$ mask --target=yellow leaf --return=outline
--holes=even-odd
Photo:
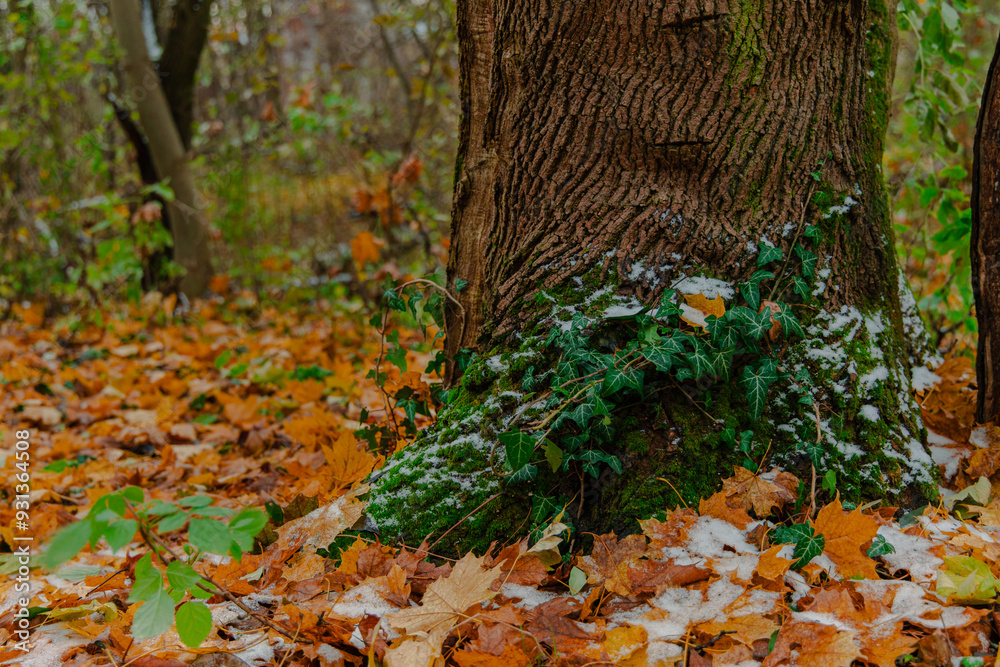
[[[682,295],[686,303],[681,305],[682,314],[681,319],[689,324],[693,326],[706,327],[707,323],[706,318],[708,316],[722,317],[725,313],[725,307],[724,302],[721,296],[709,300],[701,293],[690,295]]]
[[[328,464],[333,468],[333,477],[344,486],[368,475],[374,466],[376,460],[353,434],[345,431],[331,446],[323,445],[322,448]]]

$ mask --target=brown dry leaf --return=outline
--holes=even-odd
[[[579,557],[579,567],[588,576],[588,583],[595,585],[603,584],[608,591],[625,595],[633,594],[629,574],[630,569],[637,566],[639,561],[647,554],[647,543],[645,537],[640,535],[630,535],[619,541],[612,533],[596,537],[591,555]]]
[[[762,667],[776,667],[780,665],[799,667],[850,667],[854,660],[862,657],[853,631],[840,631],[832,626],[815,623],[791,621],[784,624],[779,631],[774,649],[763,661]]]
[[[501,577],[505,583],[520,585],[531,585],[538,586],[548,578],[547,569],[536,553],[527,553],[527,539],[518,543],[507,546],[498,553],[496,557],[488,562],[488,566],[499,566],[501,570]]]
[[[823,507],[818,514],[814,526],[816,533],[823,535],[825,540],[824,553],[838,566],[840,576],[847,578],[861,576],[867,579],[879,579],[878,574],[875,568],[875,561],[867,556],[865,547],[876,535],[878,528],[877,522],[869,516],[864,515],[857,509],[848,512],[844,511],[838,497],[836,501]]]
[[[769,517],[773,507],[781,508],[786,504],[795,502],[795,496],[786,485],[769,481],[762,476],[757,475],[742,467],[736,467],[732,478],[724,479],[722,492],[727,496],[729,502],[745,509],[753,508],[758,518],[763,519]],[[784,478],[778,479],[775,474],[776,481],[788,481]],[[784,473],[789,477],[795,477]]]
[[[332,503],[319,508],[301,518],[286,523],[277,529],[279,539],[270,546],[264,556],[266,567],[276,562],[282,562],[300,548],[309,545],[320,548],[327,548],[339,534],[355,525],[362,516],[364,503],[357,498],[368,490],[366,485],[352,490]]]
[[[500,572],[500,567],[489,569],[484,568],[483,559],[467,553],[454,567],[449,576],[437,580],[429,585],[420,606],[387,615],[386,620],[394,627],[404,631],[409,635],[418,635],[429,640],[434,655],[439,655],[441,643],[454,626],[461,621],[466,610],[475,605],[492,598],[496,594],[489,588]]]

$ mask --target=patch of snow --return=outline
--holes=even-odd
[[[727,301],[734,298],[736,292],[732,283],[718,279],[700,276],[685,277],[672,287],[684,295],[702,294],[708,299],[714,299],[720,296]]]
[[[919,365],[912,368],[912,386],[915,391],[926,391],[934,386],[943,379],[925,366]]]
[[[880,417],[878,409],[875,406],[868,404],[861,406],[858,414],[872,422],[877,422]]]

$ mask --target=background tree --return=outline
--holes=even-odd
[[[158,175],[169,182],[175,196],[167,205],[173,239],[173,258],[186,271],[180,282],[180,290],[191,296],[198,296],[206,289],[211,270],[207,231],[202,216],[193,174],[190,169],[184,144],[171,107],[156,72],[153,68],[142,32],[136,29],[141,23],[138,3],[134,0],[115,0],[110,4],[115,33],[124,50],[123,68],[132,94],[131,98],[137,106],[152,159]],[[190,108],[190,99],[186,106],[178,101],[179,109]]]
[[[1000,63],[1000,50],[997,50],[990,66],[983,92],[981,109],[976,129],[975,149],[972,176],[971,238],[972,280],[979,330],[976,370],[978,390],[976,419],[981,423],[1000,423]]]
[[[507,538],[521,526],[565,510],[587,530],[630,530],[636,519],[710,493],[735,465],[779,464],[805,474],[835,474],[844,497],[909,503],[935,491],[921,420],[910,394],[911,374],[928,356],[927,340],[897,263],[881,162],[894,66],[895,8],[884,0],[739,3],[553,3],[540,8],[469,0],[458,5],[463,107],[448,284],[459,291],[462,307],[450,310],[448,348],[453,357],[466,347],[478,353],[436,426],[377,473],[369,501],[370,516],[385,534],[414,538],[455,528],[458,548]],[[684,318],[697,321],[691,306],[721,297],[726,316],[678,329],[660,298],[671,288],[691,298]]]

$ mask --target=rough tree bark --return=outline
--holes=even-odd
[[[928,360],[926,337],[895,257],[893,233],[880,165],[895,58],[894,6],[887,0],[653,0],[649,2],[462,0],[458,3],[463,113],[453,213],[449,285],[459,291],[464,313],[450,312],[447,350],[473,349],[480,357],[461,379],[450,369],[457,396],[435,425],[372,477],[368,515],[385,537],[413,540],[449,530],[458,550],[508,538],[540,517],[539,498],[567,511],[581,530],[634,530],[635,519],[711,493],[744,457],[720,442],[720,428],[754,429],[753,459],[810,475],[807,443],[822,448],[822,470],[835,470],[842,496],[857,500],[881,497],[907,504],[934,494],[934,467],[924,445],[925,431],[911,395],[911,371]],[[536,407],[521,377],[559,363],[543,350],[548,332],[578,313],[593,331],[615,326],[614,316],[657,303],[666,288],[724,298],[730,308],[741,298],[734,286],[757,271],[759,254],[777,246],[790,258],[807,225],[821,232],[815,273],[807,276],[811,300],[794,308],[805,326],[805,338],[782,343],[781,365],[811,375],[814,406],[807,407],[779,390],[760,421],[749,415],[744,387],[733,381],[684,382],[614,412],[615,438],[602,448],[624,461],[624,473],[540,475],[534,484],[503,479],[504,447],[497,442],[517,412]]]
[[[175,199],[167,205],[174,244],[174,260],[186,271],[180,283],[180,290],[190,296],[200,296],[206,289],[211,272],[207,232],[198,207],[198,197],[193,175],[189,167],[186,152],[158,76],[152,65],[141,30],[138,0],[114,0],[110,3],[113,26],[116,36],[124,51],[123,67],[130,90],[129,99],[138,107],[140,119],[159,178],[168,179]]]
[[[1000,42],[998,47],[991,64],[984,89],[974,145],[973,182],[971,209],[971,241],[972,277],[979,334],[976,366],[978,387],[977,422],[1000,424]]]

